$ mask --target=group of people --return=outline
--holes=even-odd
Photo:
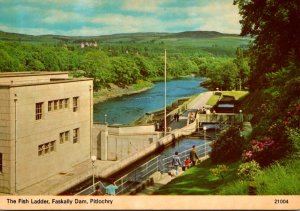
[[[101,192],[100,187],[98,184],[95,188],[95,192],[91,195],[116,195],[116,190],[118,189],[118,185],[117,187],[116,185],[113,181],[113,183],[105,187],[106,186],[102,186],[105,188],[106,192],[105,194]],[[102,184],[101,182],[100,184]]]
[[[175,155],[172,160],[172,165],[175,169],[176,173],[177,176],[179,172],[179,167],[188,168],[197,164],[197,162],[199,159],[197,154],[195,144],[194,146],[193,144],[192,149],[190,153],[190,156],[185,159],[184,164],[182,163],[179,156],[178,157],[178,152],[175,152]]]
[[[174,119],[177,123],[179,120],[179,113],[175,113],[174,115]]]

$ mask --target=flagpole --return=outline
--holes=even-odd
[[[164,135],[166,136],[167,127],[167,123],[166,118],[167,114],[165,113],[167,113],[166,108],[167,104],[166,106],[166,48],[165,50],[165,66],[164,70],[165,82],[165,108],[164,113],[165,111],[164,118]]]

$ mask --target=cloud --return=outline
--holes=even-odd
[[[71,7],[71,8],[75,6],[86,7],[91,7],[100,6],[106,4],[110,2],[109,0],[19,0],[20,3],[31,3],[37,5],[55,5],[53,6],[62,5],[66,5]]]
[[[74,12],[69,12],[57,10],[51,10],[46,12],[45,17],[40,20],[42,22],[50,24],[57,23],[73,22],[80,21],[84,21],[88,19],[84,16],[78,13]]]
[[[152,13],[156,12],[159,8],[159,5],[163,3],[165,1],[161,0],[138,0],[140,1],[132,0],[125,0],[124,2],[123,0],[123,5],[120,7],[124,10],[129,11],[143,12],[148,13]]]
[[[139,18],[132,16],[127,15],[111,14],[107,14],[105,15],[96,17],[91,20],[92,23],[102,24],[106,26],[106,29],[111,28],[111,31],[114,31],[114,33],[131,32],[141,32],[157,30],[160,32],[164,25],[163,21],[159,20],[154,17],[139,17]]]

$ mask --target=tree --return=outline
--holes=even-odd
[[[251,44],[250,51],[251,61],[250,65],[252,70],[250,81],[250,89],[252,90],[267,86],[266,73],[274,72],[287,65],[291,53],[295,54],[297,60],[300,61],[300,39],[299,41],[300,33],[300,7],[299,0],[234,0],[234,5],[238,5],[240,14],[242,18],[240,22],[242,26],[241,33],[242,37],[248,35],[255,37],[255,41]]]

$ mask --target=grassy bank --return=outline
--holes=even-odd
[[[155,192],[153,193],[156,195],[230,195],[248,195],[248,191],[249,181],[241,180],[237,175],[237,170],[241,162],[232,163],[227,165],[228,170],[224,175],[224,179],[215,176],[210,173],[210,169],[214,168],[218,166],[211,163],[210,158],[200,164],[188,170]],[[296,195],[300,194],[300,160],[294,159],[288,159],[290,160],[285,160],[280,163],[276,163],[264,169],[259,173],[255,177],[254,183],[257,195]]]
[[[250,93],[247,91],[218,91],[218,93],[222,93],[222,95],[232,96],[238,101],[242,99],[248,95]],[[220,95],[218,95],[214,94],[214,96],[213,94],[209,100],[208,100],[207,104],[213,106],[217,103],[220,97]]]
[[[217,194],[221,190],[223,186],[237,179],[237,177],[234,173],[238,167],[238,163],[235,163],[228,166],[229,167],[228,174],[224,176],[224,180],[220,179],[217,177],[210,174],[209,169],[216,166],[211,163],[210,159],[204,161],[200,164],[189,169],[166,185],[159,189],[153,194],[172,195],[208,195]]]

